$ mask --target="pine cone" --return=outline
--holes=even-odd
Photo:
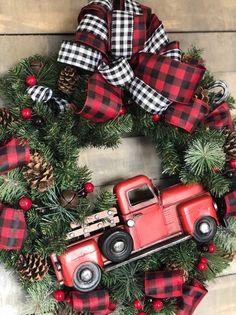
[[[23,279],[26,280],[33,282],[37,281],[41,281],[43,278],[47,273],[49,268],[48,269],[47,261],[43,258],[42,258],[37,254],[31,254],[27,253],[24,255],[20,255],[16,263],[16,270]]]
[[[36,190],[40,192],[43,192],[52,187],[54,183],[53,174],[53,168],[51,165],[44,161],[42,157],[37,153],[33,154],[35,155],[31,155],[31,159],[29,163],[27,164],[27,168],[23,173],[25,180],[30,184],[31,188]]]
[[[223,256],[223,258],[224,258],[230,262],[232,262],[234,260],[235,256],[236,253],[234,252],[225,252]]]
[[[75,88],[76,84],[78,80],[78,75],[75,69],[69,66],[66,66],[61,72],[59,76],[58,83],[58,89],[64,93],[64,94],[71,95],[73,92]]]
[[[203,89],[203,88],[199,86],[196,91],[196,93],[195,97],[199,99],[204,101],[204,102],[208,104],[209,102],[209,97],[208,95],[209,93],[207,89]]]
[[[0,108],[0,125],[5,126],[6,126],[13,121],[14,121],[14,119],[10,111],[6,108]]]
[[[224,144],[224,151],[226,155],[226,160],[228,161],[232,159],[236,159],[236,134],[235,132],[231,132],[227,130],[225,133],[226,140]]]
[[[179,267],[178,267],[174,264],[170,264],[166,266],[166,271],[179,271],[179,273],[183,276],[184,280],[185,283],[187,281],[189,276],[189,272],[183,268]]]

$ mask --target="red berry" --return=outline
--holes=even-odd
[[[142,309],[143,307],[143,305],[141,301],[137,299],[135,299],[133,303],[134,308],[138,310]]]
[[[202,263],[207,264],[208,261],[207,260],[205,257],[201,257],[200,260]]]
[[[121,107],[120,111],[119,112],[119,116],[125,115],[127,111],[125,107]]]
[[[115,311],[117,306],[115,305],[117,304],[111,303],[109,306],[109,310],[113,312],[114,311]]]
[[[161,118],[161,116],[157,114],[153,114],[155,115],[152,115],[152,119],[154,122],[158,122]]]
[[[55,291],[53,295],[56,300],[59,301],[59,302],[64,300],[65,299],[65,295],[64,291],[60,290],[56,290],[58,291]]]
[[[143,311],[142,311],[137,314],[138,315],[147,315],[147,313]]]
[[[163,302],[160,300],[157,299],[153,301],[152,304],[154,310],[162,310],[163,306]]]
[[[231,168],[236,169],[236,159],[233,159],[229,161],[230,168],[231,167],[233,167]]]
[[[86,193],[90,193],[93,192],[94,188],[94,185],[90,182],[86,183],[84,185],[84,190]]]
[[[72,304],[72,299],[70,295],[67,295],[65,298],[66,305],[67,304],[69,305]]]
[[[30,119],[32,116],[32,110],[30,108],[26,107],[22,109],[21,112],[21,116],[25,119]]]
[[[206,270],[207,268],[207,264],[204,263],[200,261],[198,264],[197,269],[198,267],[198,271],[202,272]]]
[[[208,252],[210,253],[214,253],[216,250],[216,245],[213,243],[209,243],[208,246]]]
[[[32,75],[28,75],[25,80],[26,84],[31,87],[32,86],[36,85],[38,82],[37,78],[35,77],[37,76]]]
[[[31,208],[32,204],[32,200],[28,198],[24,197],[25,198],[21,198],[19,201],[19,206],[24,210],[29,210]]]

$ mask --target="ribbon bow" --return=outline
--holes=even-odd
[[[189,104],[200,81],[205,71],[204,67],[200,65],[193,66],[180,61],[181,55],[178,42],[170,43],[164,29],[163,25],[156,15],[151,14],[151,9],[131,0],[93,0],[82,9],[78,19],[79,23],[76,33],[76,42],[63,41],[59,52],[58,61],[94,72],[91,76],[88,83],[88,92],[86,101],[80,115],[95,122],[103,122],[117,117],[123,103],[122,98],[124,89],[128,90],[133,100],[146,111],[153,114],[162,114],[174,102]]]
[[[183,276],[177,271],[160,271],[156,272],[145,272],[145,280],[144,284],[146,297],[147,296],[160,299],[166,298],[181,297],[179,308],[176,314],[179,315],[192,315],[196,308],[203,298],[207,293],[207,291],[203,285],[199,281],[195,280],[191,285],[187,285],[183,286],[184,282]]]

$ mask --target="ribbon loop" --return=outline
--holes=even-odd
[[[141,52],[147,52],[152,53],[154,54],[159,52],[161,48],[166,46],[169,42],[169,40],[165,31],[163,24],[161,23],[159,27],[153,32],[151,36],[145,43],[144,48]]]
[[[46,102],[50,100],[52,98],[53,92],[50,88],[42,86],[34,85],[36,86],[29,87],[26,91],[27,94],[30,95],[30,96],[33,101],[42,102]]]
[[[106,81],[115,86],[119,86],[122,87],[126,85],[132,81],[134,77],[134,74],[132,69],[127,59],[123,58],[119,58],[119,59],[114,61],[109,65],[103,62],[99,65],[98,70],[106,80]]]
[[[216,105],[218,105],[225,101],[229,94],[229,90],[227,84],[222,80],[217,80],[213,82],[208,88],[209,92],[210,90],[219,89],[221,90],[215,95],[213,99],[213,103]]]

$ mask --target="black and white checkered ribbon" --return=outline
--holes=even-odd
[[[29,87],[26,91],[26,93],[30,96],[33,101],[38,102],[46,103],[51,100],[53,100],[57,106],[57,111],[61,113],[62,113],[68,108],[69,104],[70,103],[66,100],[59,97],[54,96],[53,92],[50,88],[42,86],[34,85],[36,86]]]
[[[112,0],[92,0],[88,2],[89,6],[91,4],[101,5],[107,9],[107,10],[111,11],[113,8],[113,4]]]
[[[224,101],[225,101],[229,94],[229,90],[227,85],[225,81],[221,80],[217,80],[208,86],[208,90],[211,91],[217,90],[220,89],[220,91],[216,92],[216,93],[213,98],[213,102],[215,105],[219,105],[220,104]]]

